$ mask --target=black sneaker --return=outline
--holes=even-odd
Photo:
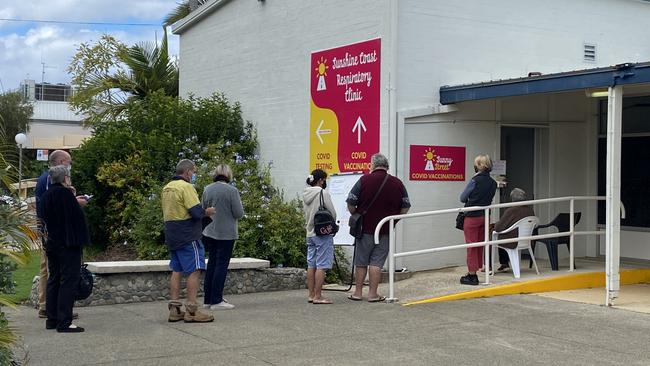
[[[466,285],[471,285],[475,286],[479,284],[478,276],[475,274],[473,275],[468,273],[467,275],[461,277],[460,282],[461,284]]]

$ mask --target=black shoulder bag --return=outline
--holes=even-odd
[[[323,195],[323,190],[321,190],[320,195],[320,205],[318,210],[315,214],[314,219],[314,229],[317,236],[334,235],[338,232],[338,226],[335,221],[330,211],[325,207]]]
[[[384,186],[388,178],[388,172],[387,174],[375,195],[371,201],[369,205],[363,213],[356,212],[351,215],[349,219],[349,232],[354,238],[361,239],[363,236],[363,217],[368,211],[372,206],[378,197]]]
[[[89,297],[92,293],[94,282],[93,274],[87,269],[87,264],[82,264],[80,274],[79,283],[76,295],[75,300],[83,300]]]

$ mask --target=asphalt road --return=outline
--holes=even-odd
[[[381,365],[615,365],[650,365],[650,315],[529,295],[511,296],[404,307],[397,304],[354,302],[347,300],[345,293],[330,293],[334,305],[314,305],[306,303],[306,291],[285,291],[232,296],[228,299],[238,307],[233,310],[215,312],[215,322],[206,324],[168,323],[166,302],[87,307],[77,309],[81,316],[77,323],[88,330],[80,334],[61,334],[45,329],[44,319],[38,319],[34,309],[24,307],[8,314],[22,335],[30,365]]]

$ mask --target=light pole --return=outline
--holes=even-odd
[[[19,133],[15,135],[15,141],[17,144],[19,148],[19,170],[18,193],[18,197],[19,201],[21,201],[22,185],[22,163],[23,155],[22,150],[27,141],[27,136],[23,133]]]

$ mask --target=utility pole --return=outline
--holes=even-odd
[[[39,100],[43,101],[44,99],[44,84],[45,68],[45,64],[42,60],[41,62],[42,66],[42,72],[41,89],[41,99]]]

